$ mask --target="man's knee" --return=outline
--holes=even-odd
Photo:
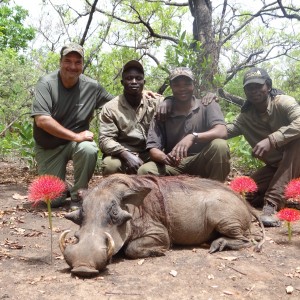
[[[103,176],[104,175],[109,175],[117,173],[122,173],[122,163],[118,158],[114,158],[110,156],[106,156],[102,161],[101,168]]]
[[[137,172],[138,175],[145,175],[149,174],[149,170],[146,165],[148,165],[146,164],[148,163],[144,164],[141,166],[139,168]]]
[[[210,145],[210,152],[215,156],[217,156],[226,160],[229,160],[230,158],[230,153],[227,141],[222,139],[216,139],[212,141]]]
[[[165,165],[161,165],[157,164],[156,163],[151,161],[151,162],[146,163],[139,167],[139,168],[137,172],[138,175],[154,175],[159,176],[166,175],[166,167]]]
[[[97,157],[98,152],[98,148],[95,142],[83,141],[85,142],[78,143],[77,146],[76,153],[84,155],[90,157]]]

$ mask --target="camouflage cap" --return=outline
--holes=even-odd
[[[270,76],[268,74],[265,70],[261,68],[253,67],[245,73],[243,83],[244,88],[247,84],[254,83],[263,84],[265,83],[267,79],[271,80]]]
[[[186,67],[178,67],[174,69],[171,72],[169,77],[170,81],[171,81],[180,76],[184,76],[190,78],[192,80],[194,80],[194,76],[193,73],[190,68]]]
[[[83,58],[84,56],[84,50],[82,46],[76,43],[70,43],[68,44],[63,46],[61,50],[61,56],[64,56],[72,52],[76,52],[82,56]]]

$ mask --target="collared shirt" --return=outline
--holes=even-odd
[[[104,106],[103,107],[99,117],[100,123],[99,146],[101,150],[104,154],[113,156],[118,154],[125,150],[132,152],[139,153],[146,150],[146,143],[147,135],[151,121],[154,116],[156,109],[163,99],[162,97],[150,98],[148,99],[144,94],[139,106],[135,109],[129,104],[124,95],[119,95]]]
[[[271,149],[265,161],[269,164],[274,164],[280,161],[282,158],[283,147],[293,140],[300,138],[300,106],[294,98],[286,95],[276,95],[272,101],[270,96],[268,99],[268,104],[266,112],[262,114],[256,111],[254,106],[250,105],[246,110],[240,113],[234,123],[227,124],[228,138],[231,138],[236,136],[243,135],[250,145],[254,147],[257,143],[266,138],[270,138],[269,139],[274,148]]]
[[[171,152],[175,145],[188,134],[195,132],[199,133],[207,131],[216,125],[220,124],[225,125],[224,117],[221,111],[219,104],[215,102],[213,102],[206,106],[203,105],[199,99],[194,98],[194,104],[191,110],[187,115],[183,115],[172,113],[168,116],[164,122],[154,119],[152,121],[149,131],[147,141],[147,149],[156,148],[161,150],[167,153]],[[208,142],[204,143],[200,141],[190,147],[188,155],[199,153]]]

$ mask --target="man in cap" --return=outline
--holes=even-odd
[[[57,176],[64,180],[66,173],[66,166],[69,160],[73,160],[74,172],[74,186],[70,189],[71,203],[71,209],[76,209],[79,205],[77,191],[81,188],[87,188],[89,181],[93,174],[96,165],[98,148],[94,140],[94,135],[89,129],[89,124],[95,109],[97,109],[113,98],[98,82],[82,74],[83,70],[84,52],[83,47],[75,43],[71,43],[62,47],[60,54],[60,69],[53,72],[40,78],[35,87],[35,98],[32,108],[32,116],[34,119],[34,126],[33,133],[36,144],[35,149],[39,174],[49,174]],[[66,198],[66,194],[51,203],[53,207],[57,207],[63,204]]]
[[[137,174],[172,175],[187,174],[200,176],[224,182],[230,170],[230,161],[229,149],[226,141],[227,133],[224,118],[219,106],[215,101],[206,106],[202,104],[200,99],[196,99],[194,95],[194,77],[192,71],[188,68],[184,67],[174,68],[170,75],[170,85],[173,95],[169,98],[172,106],[171,111],[164,122],[157,119],[153,119],[149,130],[147,141],[147,148],[150,152],[150,156],[152,161],[141,166]]]
[[[251,176],[256,182],[258,186],[258,191],[250,202],[254,206],[263,206],[263,211],[261,219],[265,226],[271,227],[281,225],[275,214],[286,205],[286,200],[284,197],[284,189],[287,183],[292,179],[300,176],[300,157],[299,153],[300,145],[300,106],[294,98],[283,94],[283,92],[272,88],[272,81],[265,69],[254,67],[249,70],[245,73],[243,82],[244,90],[247,100],[241,109],[241,112],[233,124],[227,124],[228,138],[243,135],[251,146],[253,155],[264,162],[265,166],[258,170]]]
[[[121,84],[124,86],[123,93],[104,105],[99,117],[100,123],[99,142],[99,146],[103,154],[102,166],[102,174],[107,175],[115,173],[119,173],[136,174],[139,167],[145,162],[149,160],[149,153],[146,149],[146,139],[150,123],[158,106],[162,100],[162,97],[157,95],[155,98],[149,99],[142,93],[145,83],[143,66],[137,60],[131,60],[124,65],[122,72],[122,77]]]

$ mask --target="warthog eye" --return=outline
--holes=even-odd
[[[117,202],[114,199],[111,203],[111,205],[107,210],[108,215],[110,216],[111,222],[112,224],[116,224],[118,226],[122,224],[132,217],[129,213],[121,209]]]

